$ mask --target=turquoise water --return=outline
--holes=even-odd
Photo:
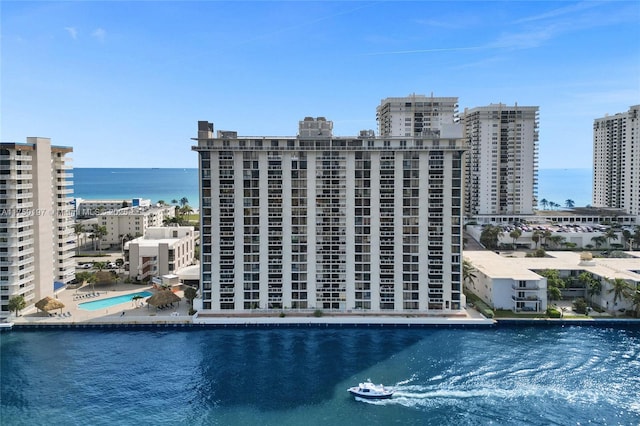
[[[153,203],[162,200],[170,204],[172,200],[179,200],[186,196],[190,206],[197,208],[199,203],[198,172],[197,168],[177,169],[164,168],[160,169],[144,168],[75,168],[73,172],[74,176],[74,197],[89,199],[104,199],[127,200],[134,198],[150,199]]]
[[[568,327],[501,327],[490,329],[289,328],[285,329],[226,328],[185,330],[177,329],[103,331],[89,330],[13,331],[0,334],[1,374],[0,417],[2,425],[275,425],[587,425],[640,425],[640,329]],[[386,401],[361,402],[349,395],[345,389],[367,379],[397,388],[393,398]]]
[[[198,170],[194,168],[181,169],[121,168],[75,168],[74,172],[74,189],[75,197],[90,199],[118,199],[127,200],[133,198],[142,198],[149,199],[153,202],[163,200],[169,203],[174,199],[179,200],[185,196],[192,207],[198,207]],[[539,175],[538,198],[554,202],[564,207],[567,199],[573,200],[576,206],[585,206],[592,203],[592,171],[589,167],[581,169],[539,169]]]
[[[130,293],[130,294],[113,297],[92,301],[87,302],[83,302],[78,305],[78,308],[84,310],[93,311],[106,308],[127,302],[132,301],[133,297],[138,296],[147,297],[152,296],[152,292],[144,291],[142,292]]]

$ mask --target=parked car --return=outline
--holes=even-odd
[[[109,269],[116,269],[117,267],[117,265],[113,262],[109,262],[108,264],[107,262],[106,268]]]
[[[85,269],[90,269],[94,266],[93,265],[92,263],[85,263],[79,266],[82,268]]]

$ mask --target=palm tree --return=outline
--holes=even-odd
[[[176,205],[180,204],[178,203],[180,202],[176,199],[172,199],[171,202],[171,204]]]
[[[545,229],[542,234],[543,240],[542,245],[546,247],[547,241],[552,235],[552,233],[550,230],[546,229]]]
[[[488,249],[497,249],[499,245],[499,239],[505,234],[500,226],[488,225],[482,230],[480,238],[480,243]]]
[[[586,292],[591,303],[592,302],[593,296],[601,293],[602,286],[600,280],[594,278],[591,273],[585,271],[578,275],[578,281],[584,284]]]
[[[179,202],[182,207],[186,206],[189,202],[188,198],[186,197],[182,197],[179,201]]]
[[[93,233],[98,240],[98,251],[101,252],[101,239],[108,234],[108,232],[106,226],[94,225]]]
[[[532,240],[535,244],[535,249],[537,249],[541,238],[541,232],[538,230],[534,230],[531,237]]]
[[[636,318],[640,317],[640,291],[635,291],[632,296],[631,299],[632,305],[634,309],[634,314]]]
[[[80,235],[84,234],[84,225],[80,223],[76,223],[75,225],[74,223],[74,232],[76,236],[76,256],[80,255],[79,254],[80,245],[79,241]]]
[[[569,199],[568,198],[565,202],[565,206],[568,208],[573,208],[575,206],[575,202],[573,200]]]
[[[633,237],[633,244],[634,244],[636,248],[640,246],[640,225],[636,225]]]
[[[560,235],[554,235],[550,237],[549,238],[550,243],[551,242],[554,247],[558,247],[562,245],[564,243],[565,237]]]
[[[615,294],[614,295],[613,301],[615,305],[618,300],[622,300],[631,297],[632,286],[625,280],[621,278],[608,279],[607,277],[606,281],[613,287],[607,292]]]
[[[613,228],[609,228],[605,233],[604,236],[607,242],[607,244],[610,248],[611,244],[610,241],[613,240],[618,240],[618,236],[614,229]]]
[[[197,291],[194,287],[187,286],[184,291],[184,296],[188,301],[190,305],[193,305],[193,300],[197,295]]]
[[[513,250],[517,249],[516,248],[516,242],[518,238],[522,235],[522,231],[519,229],[514,229],[514,230],[510,232],[509,236],[512,238],[513,242]]]
[[[541,204],[544,210],[546,210],[548,208],[549,202],[546,198],[542,198],[544,199],[540,200],[540,204]]]
[[[18,316],[20,310],[24,309],[26,306],[26,302],[23,296],[21,295],[17,295],[8,300],[8,305],[7,307],[10,312],[15,312],[15,315]]]
[[[596,236],[591,238],[591,241],[593,241],[595,245],[596,249],[597,249],[603,244],[606,242],[606,238],[604,236],[600,235],[601,236]]]
[[[118,269],[118,273],[120,273],[125,262],[124,263],[124,259],[120,258],[116,259],[115,263]]]
[[[623,245],[626,246],[628,245],[630,251],[632,250],[633,246],[633,234],[628,230],[626,229],[622,231],[622,237],[624,242]]]
[[[556,270],[552,270],[546,269],[537,273],[547,279],[547,296],[549,300],[558,300],[561,298],[562,294],[560,289],[565,287],[565,283],[563,279],[559,277],[559,272]]]
[[[475,283],[475,279],[477,278],[476,274],[477,270],[469,260],[465,259],[463,261],[463,284],[466,282],[471,283]]]

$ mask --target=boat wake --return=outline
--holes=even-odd
[[[595,392],[587,390],[570,390],[559,388],[552,388],[533,385],[525,385],[507,389],[501,389],[493,387],[479,387],[471,389],[462,389],[443,388],[436,385],[426,385],[410,384],[411,379],[389,387],[394,390],[393,398],[384,400],[372,400],[356,397],[356,400],[375,405],[398,405],[413,408],[427,408],[448,405],[453,406],[467,404],[469,399],[477,399],[489,404],[495,403],[499,405],[503,400],[537,398],[543,396],[561,401],[569,402],[595,403],[599,398]]]

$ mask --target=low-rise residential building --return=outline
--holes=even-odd
[[[475,278],[465,281],[465,287],[495,309],[505,309],[517,312],[527,311],[536,312],[544,312],[547,307],[547,280],[539,273],[545,270],[557,270],[561,279],[577,282],[580,275],[585,271],[602,286],[599,294],[589,295],[586,286],[569,286],[562,295],[569,298],[583,297],[592,303],[610,312],[624,311],[632,309],[632,303],[627,297],[617,298],[610,282],[618,278],[625,281],[629,286],[630,292],[640,291],[640,252],[626,252],[627,258],[594,258],[578,252],[547,252],[546,257],[540,258],[516,257],[505,257],[490,251],[464,251],[464,258],[473,266]]]
[[[130,236],[138,236],[145,235],[148,228],[155,227],[161,227],[168,218],[174,217],[175,213],[175,206],[162,205],[164,206],[136,207],[129,207],[103,212],[98,215],[98,225],[106,227],[106,233],[100,240],[101,247],[121,246],[125,237]]]
[[[126,243],[124,251],[125,260],[129,265],[129,278],[140,281],[169,274],[174,274],[179,270],[193,264],[195,260],[196,232],[193,226],[171,226],[169,227],[151,227],[146,229],[144,236],[135,239]]]

